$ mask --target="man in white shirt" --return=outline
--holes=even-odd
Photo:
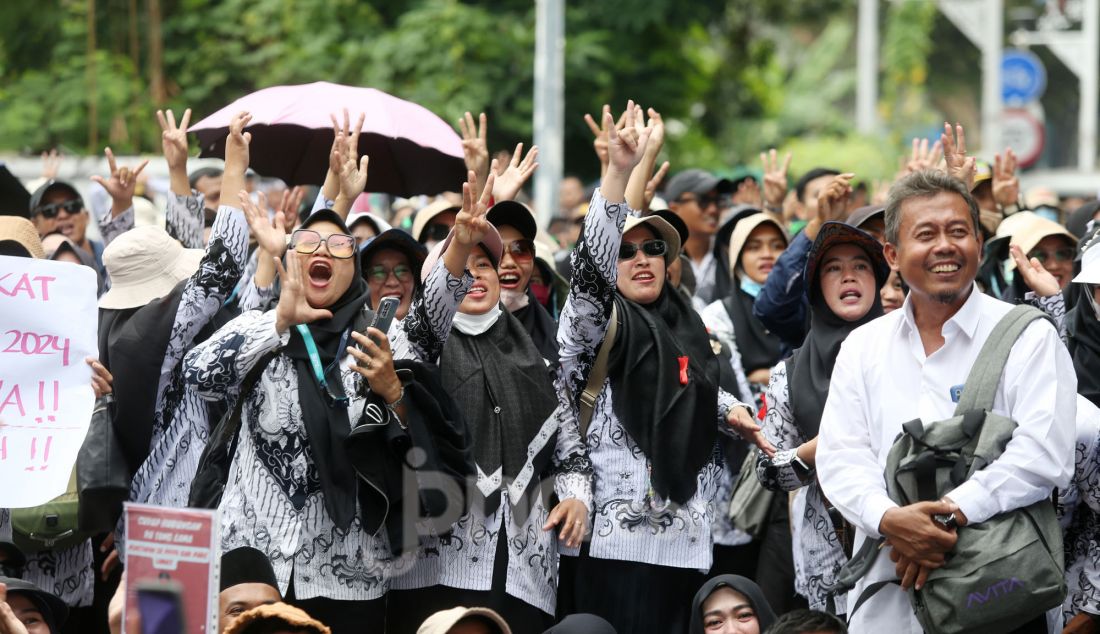
[[[1049,498],[1054,487],[1065,487],[1073,471],[1076,378],[1070,357],[1054,328],[1046,321],[1033,322],[1014,345],[994,403],[994,411],[1013,418],[1019,425],[1001,457],[940,500],[900,507],[888,497],[883,475],[887,454],[903,423],[919,417],[926,425],[952,416],[958,396],[980,350],[997,322],[1012,306],[979,293],[974,283],[982,246],[977,206],[964,185],[943,172],[929,171],[910,174],[894,185],[886,211],[886,258],[911,288],[903,307],[856,330],[844,342],[833,371],[830,393],[822,416],[816,460],[819,480],[826,496],[857,529],[857,550],[863,539],[887,537],[887,551],[848,596],[852,633],[921,633],[903,588],[922,585],[929,571],[942,565],[958,534],[933,520],[932,515],[954,513],[960,526],[984,522],[995,515]],[[868,583],[900,577],[902,586],[887,585],[853,614],[854,603]],[[1045,620],[1040,616],[1016,632],[1046,632]]]

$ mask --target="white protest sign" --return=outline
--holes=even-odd
[[[75,264],[19,257],[0,256],[0,484],[0,508],[21,508],[42,505],[66,491],[79,449],[86,435],[94,402],[90,369],[84,358],[97,356],[97,278],[93,269]]]

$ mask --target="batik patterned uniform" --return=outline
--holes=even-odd
[[[1069,486],[1058,491],[1056,510],[1064,532],[1065,565],[1068,590],[1062,613],[1066,623],[1081,612],[1100,616],[1100,411],[1081,395],[1077,397],[1077,432],[1074,474]]]
[[[293,361],[281,353],[272,359],[242,409],[242,427],[221,506],[223,551],[245,545],[258,548],[270,558],[282,592],[286,593],[292,581],[297,599],[320,597],[339,600],[370,600],[380,598],[386,590],[386,569],[389,553],[384,535],[369,535],[363,530],[359,506],[348,530],[338,529],[326,510],[319,475],[309,444],[298,395],[298,377]],[[287,345],[290,331],[280,335],[275,329],[275,312],[250,311],[233,320],[187,356],[185,377],[204,399],[236,399],[242,380],[260,358]],[[453,316],[472,280],[468,273],[460,279],[450,275],[441,261],[435,266],[402,324],[408,344],[420,360],[437,358],[449,331]],[[349,397],[348,416],[353,427],[363,415],[368,388],[363,377],[352,369],[355,360],[345,355],[339,364],[343,386]]]
[[[593,522],[590,557],[706,571],[712,564],[712,522],[716,511],[714,501],[722,473],[716,442],[714,457],[698,472],[696,493],[681,507],[657,497],[650,488],[648,460],[627,432],[613,410],[611,384],[607,379],[596,401],[585,441],[593,468]],[[593,195],[582,235],[573,254],[571,289],[559,321],[559,339],[563,377],[574,398],[584,390],[599,347],[605,337],[616,287],[618,247],[626,217],[630,212],[626,204],[609,204],[598,190]],[[732,407],[741,405],[733,395],[719,389],[717,427],[727,432],[725,418]],[[576,400],[570,403],[576,416]]]
[[[803,481],[793,467],[797,448],[808,440],[795,422],[791,405],[786,363],[781,362],[772,369],[767,395],[768,406],[762,427],[765,437],[776,449],[776,454],[771,459],[757,450],[757,475],[762,485],[773,491],[796,492],[791,502],[791,528],[796,591],[808,600],[810,609],[825,610],[829,593],[824,588],[833,583],[839,570],[847,561],[819,486],[814,478]],[[845,596],[836,598],[836,606],[843,613],[846,609]]]

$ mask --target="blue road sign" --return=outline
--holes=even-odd
[[[1032,51],[1009,49],[1003,52],[1001,72],[1002,76],[1002,98],[1005,103],[1016,104],[1029,102],[1040,98],[1045,90],[1047,78],[1046,71],[1040,59]]]

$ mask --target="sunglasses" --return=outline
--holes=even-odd
[[[381,265],[377,265],[370,268],[367,272],[367,276],[370,281],[381,283],[386,281],[392,273],[397,280],[401,282],[408,282],[412,277],[412,271],[409,266],[402,264],[398,264],[391,269]]]
[[[449,234],[451,229],[449,226],[441,224],[431,224],[426,229],[424,235],[425,241],[443,242]]]
[[[622,243],[619,248],[618,260],[628,260],[634,258],[640,247],[645,255],[653,257],[659,257],[664,256],[668,248],[667,241],[658,239],[651,239],[643,242],[639,245],[634,243]]]
[[[676,202],[686,203],[689,202],[696,202],[701,209],[705,209],[713,204],[720,208],[725,208],[730,206],[732,202],[732,196],[729,194],[710,194],[703,196],[698,196],[690,193],[687,197],[682,196],[676,199]]]
[[[512,256],[512,258],[518,261],[528,261],[533,259],[535,254],[535,246],[532,240],[525,239],[521,239],[512,241],[504,246],[504,251]]]
[[[312,254],[318,250],[323,241],[326,245],[329,256],[339,259],[351,258],[356,253],[356,243],[353,236],[345,234],[332,234],[324,238],[316,231],[305,229],[300,229],[292,232],[288,248],[294,249],[297,253],[306,255]]]
[[[66,201],[40,206],[35,209],[34,215],[41,215],[46,218],[53,218],[63,211],[68,214],[75,214],[80,212],[84,207],[83,199],[77,198]]]
[[[1069,262],[1073,260],[1076,254],[1076,249],[1072,247],[1066,247],[1053,252],[1036,250],[1028,254],[1029,259],[1033,258],[1038,260],[1042,265],[1053,259],[1059,262]]]

